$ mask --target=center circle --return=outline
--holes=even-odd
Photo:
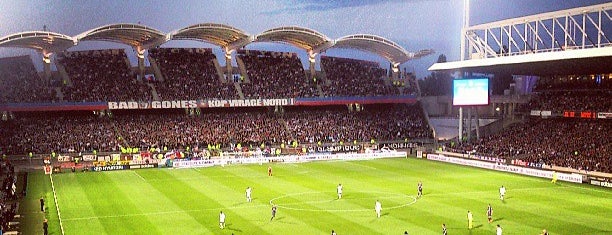
[[[358,191],[356,192],[345,192],[342,199],[336,199],[336,192],[306,192],[287,194],[271,199],[269,203],[283,209],[301,211],[310,211],[315,212],[319,211],[332,212],[357,212],[370,211],[374,210],[374,202],[379,199],[383,205],[383,210],[392,210],[408,206],[414,204],[418,200],[414,196],[397,193],[370,191]],[[368,200],[372,204],[371,208],[351,209],[338,209],[330,208],[326,209],[308,208],[301,208],[300,205],[329,204],[340,202],[340,203],[353,202],[359,203],[365,200]],[[398,199],[396,198],[407,199],[405,203],[394,203],[389,207],[385,207],[385,199]],[[285,199],[292,199],[296,202],[290,202]],[[284,199],[288,202],[283,202]]]

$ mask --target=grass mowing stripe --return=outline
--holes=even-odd
[[[212,197],[203,192],[208,185],[191,181],[192,182],[185,182],[178,180],[173,182],[173,187],[167,187],[166,184],[155,182],[151,184],[167,197],[170,198],[184,210],[187,211],[193,208],[198,208],[202,209],[207,208],[225,208],[225,206],[219,202],[219,198]],[[247,219],[242,217],[239,213],[230,213],[234,210],[230,209],[223,212],[227,215],[226,229],[231,231],[236,230],[240,230],[239,227],[235,226],[235,223],[240,223],[248,227],[252,227],[255,233],[260,234],[267,234],[267,233],[254,224],[250,223]],[[209,228],[209,231],[214,231],[216,225],[218,225],[218,217],[219,213],[216,211],[211,213],[200,213],[188,212],[189,215],[201,223],[204,227]],[[173,174],[168,171],[161,171],[171,178]],[[227,191],[217,191],[218,195],[225,195]],[[190,197],[184,197],[188,195]]]
[[[278,219],[273,221],[269,221],[270,217],[270,211],[271,207],[267,202],[272,196],[280,194],[277,187],[274,187],[274,184],[270,184],[275,178],[267,176],[266,169],[252,168],[254,172],[262,172],[259,174],[265,174],[266,180],[252,181],[252,177],[248,177],[249,173],[246,177],[236,174],[244,171],[235,171],[238,168],[226,167],[219,169],[219,174],[222,174],[237,178],[239,183],[232,181],[219,180],[214,182],[213,188],[228,189],[234,191],[229,196],[233,196],[232,198],[237,201],[246,201],[244,189],[248,186],[253,187],[253,200],[250,204],[262,205],[262,207],[255,208],[249,211],[244,211],[240,212],[259,222],[263,221],[267,223],[262,228],[273,234],[278,232]],[[300,226],[300,230],[306,233],[315,234],[322,233],[323,231],[309,225],[288,213],[281,209],[279,211],[279,220],[281,217],[284,223],[294,223],[294,226]],[[203,177],[207,177],[206,172],[198,171]],[[214,179],[219,179],[217,178],[211,178],[211,182]]]
[[[136,171],[69,173],[54,175],[58,200],[67,234],[228,234],[328,234],[333,228],[340,234],[400,234],[407,230],[412,234],[440,234],[441,223],[446,223],[451,234],[494,234],[497,222],[504,227],[504,234],[538,234],[545,228],[557,234],[612,234],[612,224],[609,220],[612,209],[611,191],[590,186],[560,182],[555,186],[548,180],[412,158],[357,161],[314,162],[299,164],[271,164],[275,176],[267,177],[267,165],[229,165],[222,167],[191,169],[144,169]],[[37,227],[23,234],[40,234],[40,218],[31,223],[27,219],[37,216],[36,210],[39,193],[27,199],[20,211],[25,214],[22,228]],[[313,194],[286,197],[274,202],[282,205],[318,211],[298,211],[280,208],[276,220],[269,222],[270,211],[269,200],[284,195],[305,192]],[[392,210],[384,210],[393,204],[399,205],[405,201],[401,195],[415,195],[418,180],[424,183],[424,197],[412,205]],[[28,197],[36,193],[36,188],[50,192],[50,182],[36,172],[31,179],[42,181],[29,184]],[[222,208],[228,216],[229,229],[218,229],[218,210]],[[60,234],[58,220],[53,217],[51,196],[48,197],[52,234]],[[384,217],[376,219],[373,208],[374,196],[382,200]],[[468,208],[473,209],[477,229],[467,230],[466,212]],[[487,202],[493,205],[495,222],[490,224],[486,220],[485,211]],[[246,186],[254,187],[254,201],[246,204],[244,193]],[[508,189],[507,200],[502,203],[498,198],[498,188],[503,184]],[[344,200],[337,201],[335,191],[338,183],[345,185]],[[92,193],[109,203],[97,203],[89,198]],[[145,225],[129,222],[134,220],[152,223]],[[125,200],[137,207],[123,206]],[[120,231],[106,226],[126,227]],[[77,225],[80,230],[68,229]],[[348,212],[343,209],[365,211]],[[105,186],[110,182],[116,186]],[[395,195],[381,195],[387,192]]]
[[[104,216],[116,214],[123,214],[127,213],[140,212],[141,207],[130,199],[132,195],[126,194],[122,188],[131,187],[133,181],[125,177],[129,172],[101,172],[93,177],[90,175],[80,175],[77,178],[78,183],[83,187],[89,203],[94,205],[94,212],[96,216]],[[161,234],[157,230],[156,225],[146,218],[141,217],[137,217],[129,220],[105,219],[97,219],[102,224],[102,228],[106,234],[129,234],[134,232],[134,228],[138,228],[146,231],[150,234]],[[79,223],[79,229],[83,229],[87,230],[91,229],[88,223]],[[116,226],[117,222],[125,225],[123,226]],[[77,206],[74,210],[80,210]]]
[[[346,230],[348,234],[351,231],[360,231],[363,233],[376,234],[377,230],[371,228],[364,224],[363,224],[341,215],[341,213],[335,213],[328,211],[322,210],[323,207],[319,207],[316,205],[305,205],[307,209],[317,209],[322,211],[313,212],[319,218],[328,221],[332,221],[345,226],[349,226],[353,230]],[[269,177],[268,182],[272,187],[280,189],[291,189],[286,192],[283,192],[284,194],[294,192],[312,191],[317,189],[309,188],[308,186],[296,184],[295,178],[279,177]],[[278,165],[275,168],[275,175],[289,174],[294,170],[293,167],[284,165]],[[257,174],[261,174],[265,171],[255,170],[251,168],[245,170],[237,171],[232,169],[231,173],[238,173],[248,175]],[[304,178],[300,178],[299,182],[303,184],[307,182],[312,187],[311,183],[317,184],[319,180],[309,175]],[[305,211],[299,211],[283,210],[283,213],[290,213],[293,217],[304,218],[304,216],[299,216]],[[326,228],[333,227],[334,226],[330,225]],[[319,187],[320,191],[323,188]],[[320,182],[318,185],[322,185]]]

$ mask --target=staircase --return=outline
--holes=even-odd
[[[240,98],[241,99],[245,99],[244,95],[241,88],[240,83],[236,82],[237,83],[233,83],[236,90]]]
[[[222,83],[227,82],[225,81],[230,80],[233,79],[228,77],[226,78],[225,78],[223,70],[220,65],[217,59],[215,57],[212,61],[215,67],[219,81]],[[230,72],[231,72],[232,71],[227,71]],[[230,74],[232,73],[228,73]]]
[[[250,82],[250,79],[247,73],[245,64],[244,63],[240,57],[236,57],[236,61],[241,75],[244,79],[244,82]]]
[[[157,63],[155,59],[150,56],[148,56],[149,62],[150,62],[150,66],[153,70],[153,74],[154,74],[156,80],[159,81],[163,81],[165,80]]]

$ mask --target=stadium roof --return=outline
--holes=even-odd
[[[204,23],[192,25],[166,34],[158,30],[139,24],[122,23],[106,25],[92,29],[72,37],[56,33],[39,31],[18,33],[0,39],[0,47],[20,47],[41,50],[47,53],[63,51],[83,41],[107,41],[129,45],[140,52],[147,49],[158,46],[170,40],[197,40],[220,46],[229,51],[239,48],[253,42],[277,42],[286,43],[305,50],[312,56],[333,47],[357,49],[377,54],[385,58],[394,64],[400,64],[409,60],[432,54],[433,50],[424,50],[414,53],[410,53],[394,42],[379,36],[363,34],[350,35],[334,40],[321,33],[311,29],[297,26],[287,26],[270,29],[255,36],[250,35],[239,29],[228,25],[213,23]]]
[[[195,40],[207,42],[224,48],[233,49],[241,47],[251,42],[252,41],[250,35],[241,30],[231,26],[213,23],[203,23],[186,27],[173,32],[168,35],[168,40],[174,39],[179,40]]]
[[[44,53],[52,53],[56,52],[63,51],[75,45],[76,41],[75,39],[69,36],[57,33],[44,31],[32,31],[30,32],[23,32],[14,34],[1,38],[0,39],[0,47],[15,47],[33,49],[41,51]]]
[[[107,41],[121,43],[143,50],[163,43],[166,39],[166,35],[161,31],[139,24],[131,24],[114,24],[98,27],[80,34],[76,36],[78,41],[92,40],[95,41]]]
[[[285,27],[281,27],[268,30],[256,36],[255,41],[260,42],[281,42],[290,44],[297,47],[308,51],[317,53],[327,48],[333,44],[333,41],[323,34],[311,29],[295,26],[287,26]]]
[[[548,75],[564,75],[581,74],[608,73],[612,72],[612,47],[604,47],[602,48],[596,48],[540,53],[498,57],[494,58],[476,59],[460,61],[440,63],[436,63],[429,68],[430,71],[456,71],[460,70],[465,72],[486,73],[511,72],[517,75],[537,75],[541,76]]]
[[[431,50],[424,50],[417,53],[410,53],[396,43],[382,37],[374,35],[362,34],[356,34],[354,35],[350,35],[337,39],[333,47],[340,48],[350,48],[375,53],[385,58],[393,63],[400,64],[412,59],[421,57],[433,53]]]

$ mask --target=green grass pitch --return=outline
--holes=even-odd
[[[504,228],[504,235],[538,235],[544,228],[553,234],[584,235],[612,234],[612,190],[562,182],[555,185],[548,180],[418,159],[417,158],[358,161],[336,161],[293,164],[271,164],[274,176],[267,176],[267,165],[245,165],[192,169],[154,169],[106,172],[66,173],[53,175],[65,234],[314,234],[330,234],[333,228],[339,235],[352,234],[402,234],[406,231],[413,235],[430,234],[441,234],[441,224],[445,223],[450,234],[495,234],[495,226],[499,224]],[[24,234],[42,234],[41,222],[44,215],[50,219],[50,234],[61,234],[49,178],[41,173],[30,174],[27,195],[19,209],[23,216]],[[39,212],[38,200],[43,194],[47,201],[47,213]],[[488,223],[485,212],[489,202],[494,208],[493,223]],[[467,230],[467,210],[473,211],[475,228]],[[420,181],[424,182],[424,196],[416,200],[416,185]],[[374,207],[376,199],[381,201],[383,209],[381,218],[376,218]],[[220,229],[218,223],[220,210],[226,214],[226,229]],[[498,189],[502,184],[508,189],[505,201],[499,200]],[[253,202],[246,202],[245,190],[247,186],[253,187]],[[279,206],[276,218],[271,221],[271,201]],[[336,187],[340,182],[344,187],[343,199],[337,199]]]

